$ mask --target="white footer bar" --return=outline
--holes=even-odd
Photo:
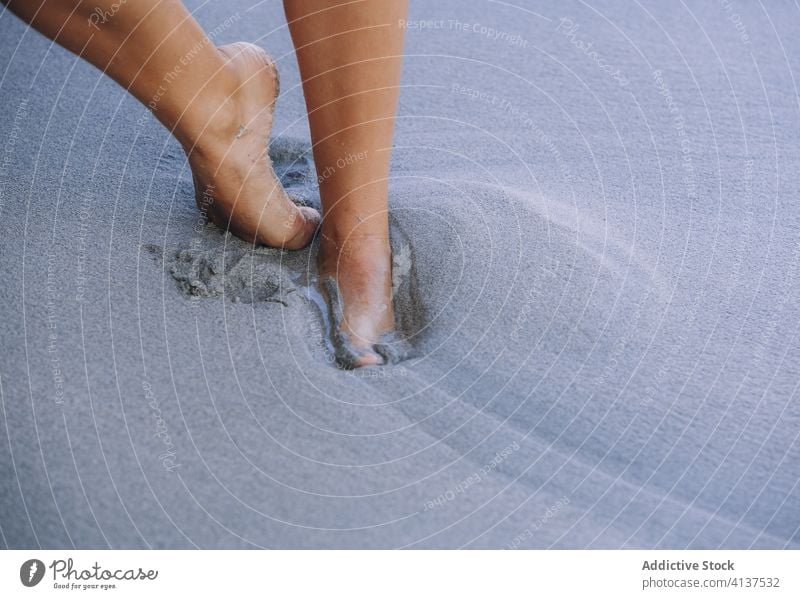
[[[303,598],[308,597],[384,598],[451,597],[465,598],[510,597],[697,597],[720,598],[735,597],[800,598],[800,551],[399,551],[0,551],[0,597],[84,597],[145,598],[198,596]]]

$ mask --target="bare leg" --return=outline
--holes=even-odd
[[[157,118],[174,133],[187,153],[196,184],[198,199],[215,222],[249,241],[293,249],[305,246],[313,236],[320,216],[311,208],[298,208],[288,198],[274,175],[266,150],[272,122],[272,110],[277,93],[277,73],[265,52],[251,44],[235,44],[216,49],[179,0],[133,0],[122,4],[117,0],[3,0],[13,12],[50,38],[84,58],[110,76],[153,110]]]
[[[360,354],[352,360],[352,366],[383,363],[373,347],[383,333],[395,328],[391,292],[391,252],[388,227],[388,182],[391,147],[399,88],[404,31],[400,24],[407,14],[407,0],[283,0],[299,62],[308,112],[324,215],[320,248],[320,275],[334,278],[338,286],[343,316],[340,328]]]

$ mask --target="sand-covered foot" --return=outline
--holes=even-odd
[[[268,154],[268,143],[273,120],[273,111],[279,88],[278,74],[273,62],[260,47],[246,43],[238,43],[217,48],[226,63],[224,80],[231,88],[224,91],[222,104],[214,109],[200,135],[189,144],[184,143],[195,183],[198,206],[213,222],[249,242],[290,249],[301,249],[310,242],[321,218],[315,209],[295,205],[284,191],[273,170]],[[220,87],[216,81],[208,84]]]
[[[359,236],[355,234],[344,238],[335,239],[323,233],[320,243],[320,278],[322,291],[328,302],[331,326],[331,335],[337,361],[341,367],[350,368],[393,363],[406,358],[406,346],[396,335],[392,296],[392,259],[388,236]]]

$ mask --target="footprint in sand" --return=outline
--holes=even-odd
[[[234,302],[252,303],[259,302],[285,302],[285,294],[294,287],[284,268],[288,254],[272,248],[256,247],[222,231],[211,223],[195,230],[193,238],[177,247],[164,247],[154,244],[145,245],[149,253],[161,260],[181,291],[188,296],[205,298],[224,297]],[[272,139],[269,155],[276,173],[289,194],[298,204],[312,205],[315,197],[314,167],[309,143],[291,138]],[[164,160],[174,162],[178,157],[166,154]]]

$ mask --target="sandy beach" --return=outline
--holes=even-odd
[[[195,204],[191,175],[180,147],[147,110],[101,73],[30,29],[7,11],[0,13],[0,189],[2,273],[0,312],[0,546],[16,548],[800,548],[800,317],[798,259],[800,248],[800,104],[794,66],[800,66],[797,7],[783,2],[606,3],[596,7],[569,1],[412,0],[392,169],[390,200],[396,313],[412,355],[395,366],[348,371],[336,369],[313,292],[316,247],[294,252],[252,247],[204,221]],[[282,76],[270,153],[281,181],[297,202],[320,206],[297,64],[280,2],[192,2],[186,2],[217,44],[246,39],[272,53]]]

